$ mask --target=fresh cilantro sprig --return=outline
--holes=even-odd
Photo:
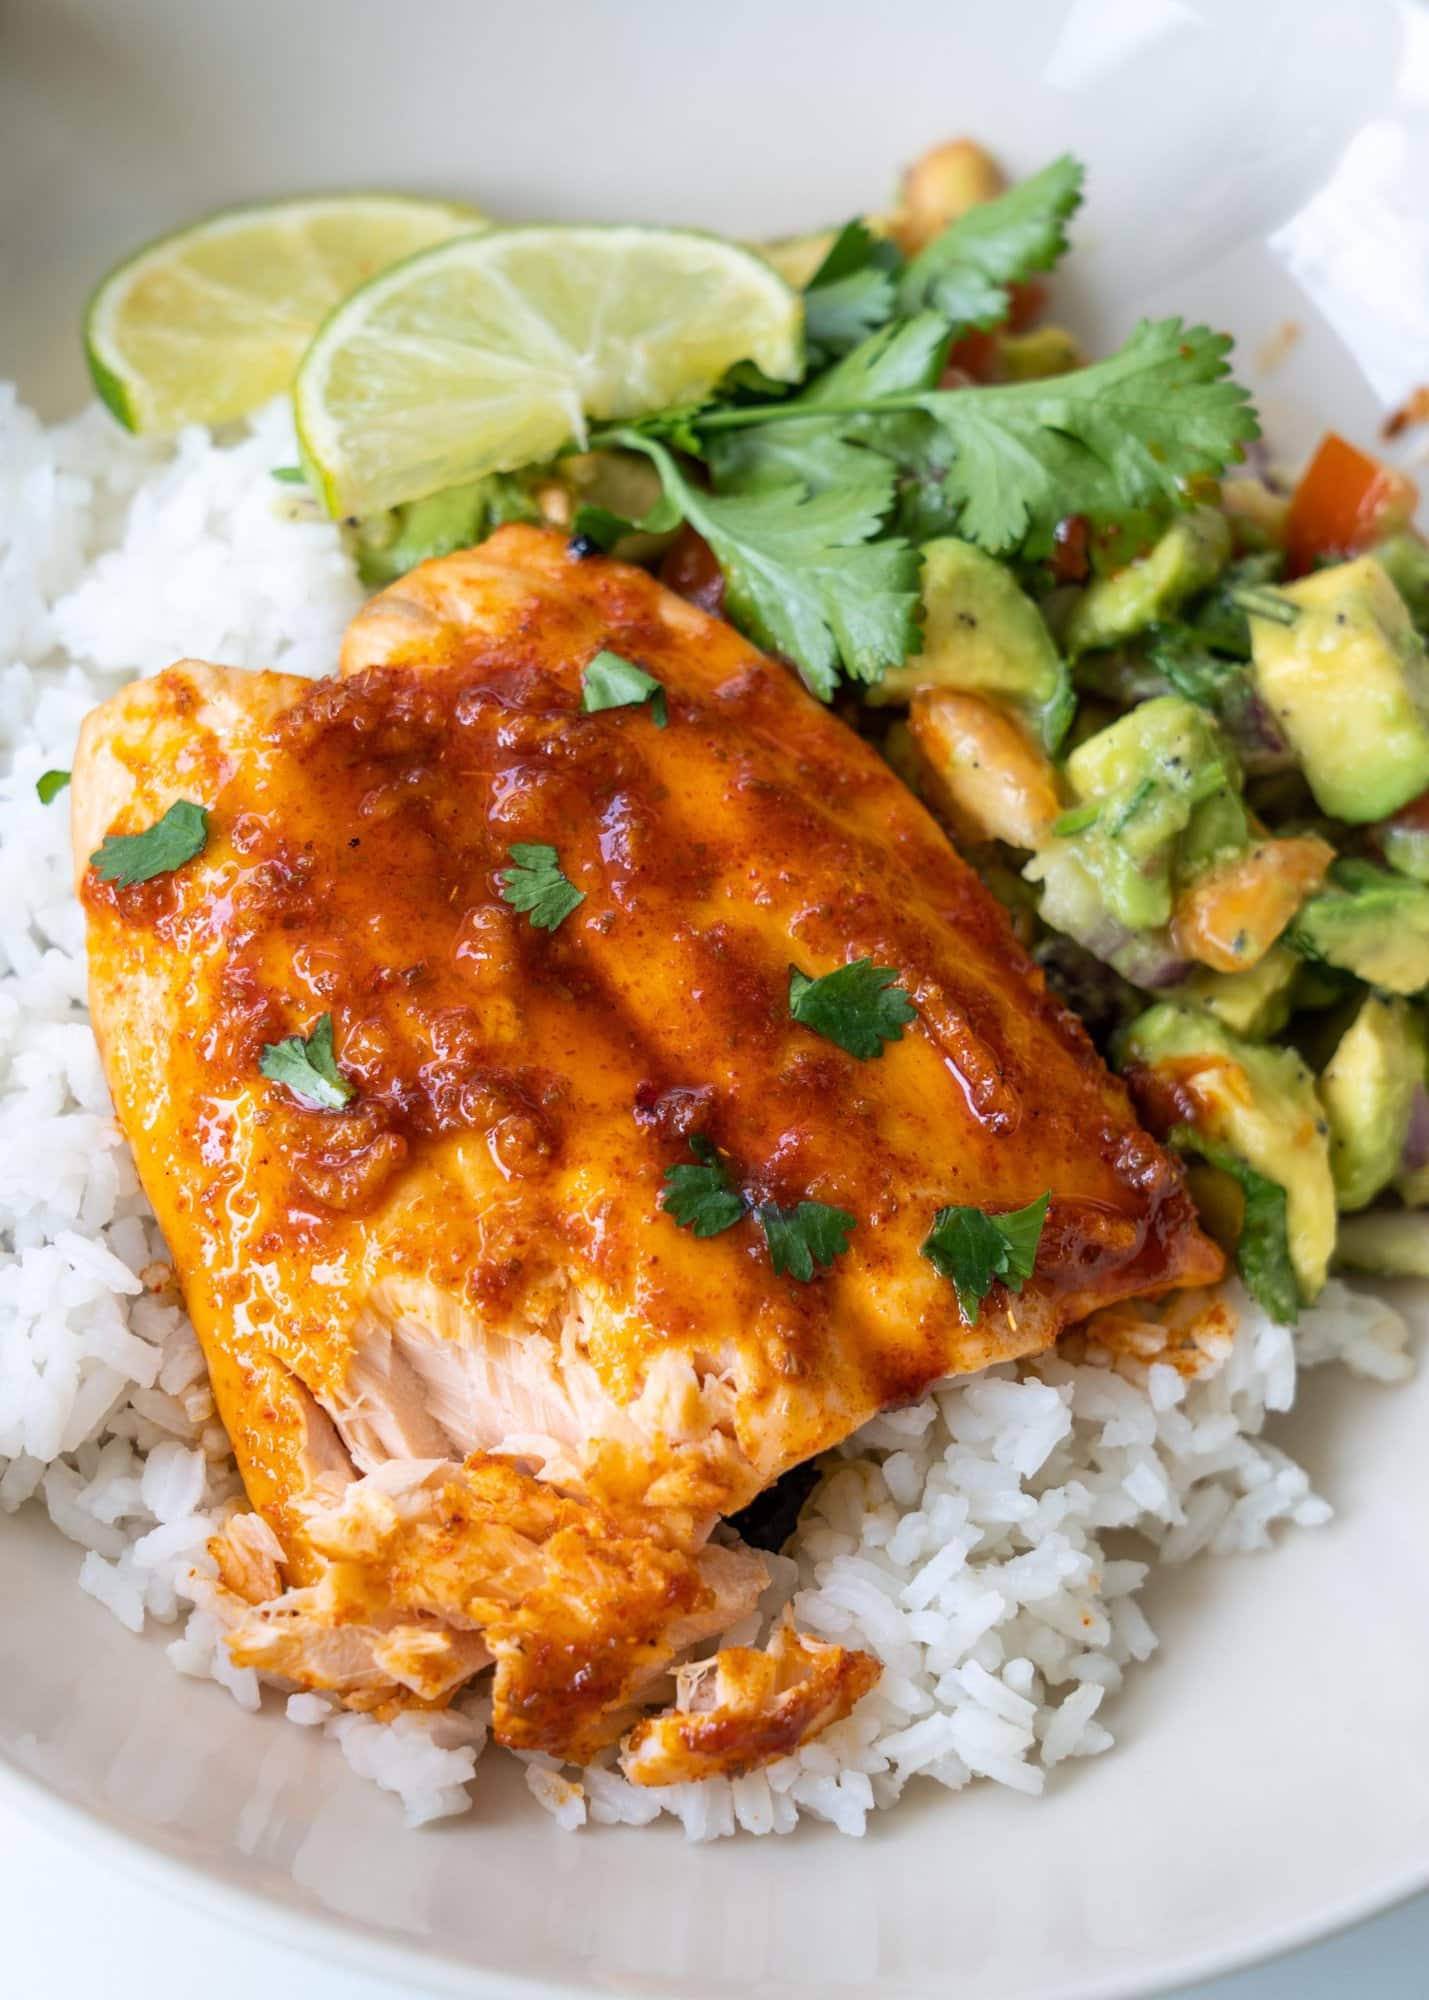
[[[939,1210],[921,1250],[942,1276],[954,1283],[961,1316],[969,1326],[976,1324],[983,1300],[999,1278],[1011,1292],[1019,1292],[1033,1271],[1050,1201],[1050,1192],[1021,1209],[993,1215],[975,1206],[949,1206]]]
[[[856,1225],[856,1218],[845,1210],[808,1199],[786,1209],[770,1202],[757,1205],[754,1213],[764,1233],[775,1275],[788,1274],[800,1282],[812,1282],[817,1269],[828,1268],[847,1248],[847,1238]]]
[[[1168,1141],[1177,1152],[1196,1156],[1236,1181],[1243,1192],[1244,1212],[1235,1255],[1237,1271],[1251,1294],[1275,1322],[1293,1326],[1299,1318],[1300,1294],[1289,1252],[1286,1191],[1283,1186],[1259,1174],[1235,1153],[1208,1140],[1187,1124],[1173,1128]]]
[[[668,722],[667,694],[658,679],[621,655],[604,648],[594,656],[584,670],[582,678],[582,710],[587,713],[648,703],[655,726],[664,730]]]
[[[710,545],[725,574],[730,615],[758,643],[792,661],[814,693],[829,699],[841,668],[851,679],[873,682],[916,647],[918,553],[887,526],[897,486],[916,485],[921,533],[956,533],[997,555],[1043,556],[1051,549],[1058,521],[1079,514],[1100,525],[1142,508],[1155,517],[1181,508],[1188,478],[1221,471],[1259,431],[1244,389],[1227,377],[1227,337],[1171,319],[1141,324],[1119,352],[1097,364],[1048,380],[953,390],[881,387],[881,371],[932,355],[935,319],[893,327],[847,355],[813,390],[782,403],[680,413],[682,433],[693,426],[723,491],[710,496],[685,473],[660,434],[661,417],[601,435],[599,442],[645,452],[658,467],[666,495]],[[739,446],[722,442],[743,431]]]
[[[715,409],[695,418],[705,436],[752,428],[799,427],[807,450],[829,450],[829,440],[860,444],[892,461],[937,504],[936,524],[999,555],[1048,553],[1058,521],[1076,515],[1107,523],[1141,508],[1154,518],[1182,507],[1192,475],[1219,473],[1259,431],[1246,391],[1227,376],[1228,337],[1172,319],[1141,323],[1117,354],[1059,377],[1005,385],[860,393],[853,364],[864,365],[860,349],[838,364],[847,385],[836,397],[824,379],[818,392],[760,409]]]
[[[870,958],[861,958],[813,979],[791,964],[788,1001],[790,1017],[864,1061],[882,1056],[884,1042],[901,1040],[904,1027],[916,1017],[916,1007],[898,982],[900,976],[897,968],[875,965]]]
[[[939,388],[951,339],[960,331],[1002,323],[1011,308],[1010,287],[1056,262],[1081,195],[1082,168],[1066,156],[997,199],[971,209],[910,261],[858,221],[841,230],[805,290],[806,344],[814,372],[797,395],[737,369],[714,398],[593,433],[587,447],[643,451],[660,472],[664,497],[643,523],[583,508],[577,530],[603,549],[630,528],[688,524],[705,538],[726,576],[728,613],[756,642],[792,662],[813,692],[828,700],[841,677],[872,683],[917,646],[919,556],[912,543],[954,533],[999,556],[1036,560],[1050,554],[1059,522],[1083,516],[1105,539],[1135,521],[1139,538],[1184,505],[1193,478],[1219,474],[1259,432],[1244,390],[1227,377],[1228,339],[1176,319],[1141,323],[1116,355],[1053,378],[962,388]],[[713,491],[676,456],[703,460]]]
[[[333,1020],[330,1014],[322,1015],[307,1038],[296,1035],[265,1046],[258,1061],[261,1075],[286,1087],[305,1104],[322,1109],[343,1109],[357,1093],[340,1071],[335,1057]]]
[[[787,1208],[768,1202],[753,1205],[732,1180],[724,1161],[709,1138],[697,1134],[688,1141],[697,1163],[680,1162],[665,1169],[661,1205],[677,1224],[701,1238],[723,1233],[751,1212],[763,1231],[775,1275],[788,1275],[800,1282],[812,1282],[817,1270],[829,1267],[844,1251],[857,1219],[846,1211],[809,1199]]]
[[[101,880],[122,887],[135,886],[178,868],[201,852],[207,841],[208,809],[187,800],[175,801],[160,819],[142,832],[130,835],[105,835],[100,847],[90,855],[90,863]]]
[[[898,281],[897,303],[904,315],[931,306],[957,328],[990,328],[1005,320],[1011,307],[1008,286],[1032,273],[1050,270],[1067,247],[1066,225],[1082,201],[1083,168],[1066,154],[1000,196],[970,208],[913,258]]]
[[[1078,514],[1102,524],[1138,508],[1165,515],[1185,504],[1185,482],[1193,476],[1220,472],[1259,431],[1244,388],[1228,378],[1229,337],[1173,319],[1141,323],[1116,355],[1064,376],[1006,386],[934,392],[921,400],[933,426],[926,463],[940,470],[941,500],[957,533],[994,553],[1044,555],[1051,549],[1058,521]]]
[[[1049,271],[1067,248],[1066,226],[1082,200],[1083,168],[1068,155],[995,198],[967,210],[906,264],[895,243],[875,235],[863,221],[852,221],[840,231],[804,292],[806,351],[815,366],[850,350],[896,315],[906,317],[930,306],[948,326],[959,330],[996,326],[1007,318],[1011,303],[1008,287],[1034,273]]]
[[[731,1227],[743,1217],[747,1204],[742,1194],[735,1188],[713,1143],[702,1135],[694,1135],[688,1142],[698,1164],[680,1163],[665,1169],[661,1205],[679,1226],[690,1228],[697,1238],[711,1237]]]
[[[41,804],[47,805],[65,789],[69,786],[71,779],[71,772],[60,769],[53,769],[45,771],[36,782],[35,791]]]
[[[840,665],[851,679],[873,682],[915,648],[920,557],[901,540],[875,541],[894,500],[892,468],[868,453],[868,471],[845,486],[812,494],[795,483],[747,494],[710,496],[693,483],[662,441],[632,429],[614,433],[613,441],[650,456],[685,519],[708,542],[726,578],[726,600],[735,622],[761,645],[792,662],[813,692],[828,700],[837,686]]]
[[[584,892],[577,890],[561,870],[558,853],[554,846],[538,843],[515,843],[507,850],[512,866],[498,873],[501,897],[512,907],[527,914],[533,928],[553,931],[585,900]]]
[[[889,239],[876,237],[863,221],[855,219],[843,227],[804,290],[804,325],[806,352],[810,367],[816,367],[853,348],[892,317],[897,303],[897,276],[904,262],[900,251]]]
[[[815,494],[895,470],[900,457],[916,459],[924,447],[925,418],[915,412],[902,416],[843,416],[845,410],[874,410],[894,398],[931,391],[942,373],[950,338],[946,324],[935,313],[922,313],[875,333],[818,378],[799,396],[781,405],[782,419],[730,431],[712,430],[704,447],[715,488],[719,493],[764,491],[797,482]]]

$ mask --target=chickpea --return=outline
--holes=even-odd
[[[928,151],[904,173],[899,208],[892,220],[892,232],[905,253],[914,255],[968,209],[992,199],[1006,189],[1006,179],[987,150],[969,139],[956,139]]]

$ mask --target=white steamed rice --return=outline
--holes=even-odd
[[[286,408],[267,409],[235,440],[191,429],[170,446],[128,439],[97,406],[67,425],[47,430],[0,384],[0,1378],[0,1512],[37,1503],[80,1549],[76,1581],[130,1629],[182,1623],[168,1654],[179,1671],[216,1680],[249,1709],[264,1699],[255,1674],[234,1668],[184,1583],[242,1491],[161,1241],[114,1120],[86,1012],[82,915],[70,891],[65,801],[41,807],[33,786],[46,768],[68,768],[82,715],[124,681],[188,655],[312,675],[328,670],[361,595],[337,535],[270,475],[296,455]],[[531,1795],[565,1827],[677,1816],[692,1838],[790,1830],[802,1812],[855,1835],[917,1775],[956,1791],[980,1778],[1036,1795],[1059,1763],[1108,1749],[1107,1711],[1128,1664],[1145,1660],[1158,1643],[1137,1601],[1151,1561],[1267,1548],[1276,1524],[1316,1525],[1330,1514],[1302,1470],[1260,1435],[1267,1413],[1290,1407],[1298,1366],[1335,1358],[1384,1383],[1410,1373],[1404,1323],[1380,1302],[1333,1283],[1293,1336],[1230,1287],[1240,1327],[1221,1363],[1194,1381],[1167,1365],[1095,1355],[996,1369],[873,1422],[838,1453],[765,1600],[766,1616],[791,1596],[804,1629],[875,1651],[883,1679],[852,1717],[791,1758],[743,1778],[649,1792],[605,1768],[575,1774],[526,1758]],[[443,1716],[409,1715],[388,1726],[295,1693],[287,1717],[333,1735],[354,1770],[401,1797],[410,1824],[464,1811],[489,1712],[478,1695]],[[1139,1535],[1146,1561],[1122,1553],[1125,1530]]]

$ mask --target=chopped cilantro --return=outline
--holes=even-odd
[[[297,485],[306,483],[306,471],[302,465],[285,465],[271,469],[271,477],[278,483]]]
[[[732,1185],[716,1148],[708,1138],[696,1134],[688,1143],[699,1164],[680,1163],[665,1169],[661,1204],[679,1226],[690,1228],[696,1237],[710,1237],[727,1229],[742,1218],[746,1205],[744,1198]]]
[[[921,1250],[942,1276],[953,1281],[963,1319],[969,1326],[976,1324],[981,1306],[995,1279],[1000,1279],[1010,1291],[1020,1292],[1026,1279],[1031,1276],[1050,1201],[1050,1192],[1022,1209],[993,1215],[975,1206],[950,1206],[939,1210]]]
[[[788,1004],[791,1017],[863,1061],[881,1056],[884,1042],[901,1040],[904,1026],[916,1018],[916,1009],[904,989],[896,983],[900,976],[896,968],[876,965],[868,958],[861,958],[814,979],[791,965]]]
[[[1233,1152],[1201,1136],[1192,1126],[1175,1126],[1168,1141],[1178,1152],[1194,1154],[1238,1183],[1244,1196],[1244,1215],[1235,1254],[1236,1267],[1248,1290],[1273,1320],[1282,1325],[1294,1325],[1298,1318],[1300,1298],[1288,1247],[1287,1199],[1284,1187],[1258,1173]]]
[[[1010,309],[1008,285],[1032,273],[1050,269],[1067,247],[1065,226],[1080,204],[1084,169],[1066,154],[995,199],[970,208],[913,258],[899,280],[898,303],[903,314],[931,306],[954,326],[988,328],[1003,322]]]
[[[56,769],[45,771],[36,782],[36,793],[40,803],[47,805],[65,789],[69,786],[71,778],[70,771]]]
[[[612,650],[603,649],[592,658],[582,675],[582,709],[588,714],[614,708],[648,703],[655,726],[664,729],[668,721],[666,694],[660,682],[637,665]]]
[[[307,1104],[322,1109],[342,1109],[356,1093],[337,1066],[334,1050],[334,1032],[331,1014],[322,1015],[306,1039],[296,1035],[264,1047],[258,1064],[263,1077],[287,1087],[293,1094]]]
[[[200,853],[206,844],[208,815],[207,809],[187,800],[177,800],[154,825],[135,835],[105,835],[100,848],[90,855],[90,861],[100,879],[123,887],[134,886],[176,869]]]
[[[498,874],[503,900],[516,909],[526,913],[533,927],[552,931],[584,901],[584,895],[562,873],[556,848],[547,844],[515,843],[507,850],[513,866]]]
[[[814,1201],[803,1201],[791,1208],[782,1208],[773,1203],[761,1203],[754,1211],[765,1235],[775,1275],[787,1274],[801,1282],[810,1282],[815,1277],[815,1267],[826,1268],[847,1249],[847,1237],[856,1225],[856,1218],[844,1210]]]

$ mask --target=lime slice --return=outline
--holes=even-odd
[[[125,427],[140,432],[169,432],[188,422],[215,424],[238,417],[288,388],[304,351],[324,317],[342,298],[386,267],[430,245],[484,227],[482,216],[460,205],[380,195],[352,194],[280,202],[223,212],[146,246],[103,279],[89,302],[84,331],[88,363],[99,394]]]
[[[445,487],[541,461],[585,434],[585,420],[631,417],[703,397],[738,360],[753,360],[771,378],[795,380],[803,364],[800,299],[760,256],[725,240],[694,232],[640,227],[537,226],[495,229],[426,251],[369,282],[332,313],[301,364],[294,391],[299,433],[306,458],[333,515],[361,514],[400,504]]]

